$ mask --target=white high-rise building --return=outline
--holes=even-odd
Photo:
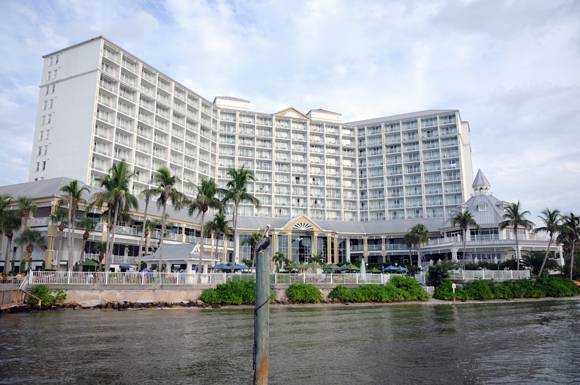
[[[320,109],[303,114],[292,108],[272,114],[251,112],[248,101],[230,97],[217,97],[211,102],[102,37],[98,37],[44,56],[44,62],[29,177],[31,181],[67,176],[95,186],[95,177],[105,176],[113,163],[125,159],[135,172],[132,188],[135,194],[152,186],[149,182],[156,169],[167,167],[182,180],[179,190],[191,197],[195,191],[189,182],[197,183],[201,177],[214,178],[221,187],[225,187],[227,168],[242,166],[254,170],[256,179],[251,191],[261,200],[261,209],[241,205],[239,215],[292,218],[304,214],[313,219],[353,221],[370,221],[391,219],[444,217],[471,195],[473,179],[469,127],[457,110],[431,110],[342,124],[340,114]]]

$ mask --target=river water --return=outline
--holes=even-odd
[[[580,300],[566,300],[445,305],[417,304],[370,306],[278,307],[271,309],[270,360],[270,384],[493,384],[516,383],[580,383]],[[106,310],[76,310],[7,314],[0,316],[0,383],[117,384],[250,384],[252,377],[253,312],[249,309],[224,308],[220,309],[178,309],[122,311]]]

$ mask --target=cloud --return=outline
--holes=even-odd
[[[106,1],[61,2],[6,1],[0,16],[1,55],[0,128],[9,139],[0,144],[1,160],[15,166],[0,169],[1,184],[26,181],[41,68],[41,55],[101,34],[211,101],[216,94],[250,99],[252,111],[274,112],[291,106],[303,112],[319,107],[342,113],[344,122],[432,108],[457,108],[470,123],[474,169],[482,168],[490,180],[496,196],[510,201],[520,199],[535,215],[546,206],[578,211],[580,201],[575,194],[580,186],[578,162],[580,78],[580,4],[574,0],[534,1],[475,0],[471,1],[354,1],[322,0],[283,2],[275,1],[196,1],[175,0],[144,2]]]

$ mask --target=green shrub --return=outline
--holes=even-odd
[[[475,280],[468,283],[465,289],[458,285],[456,289],[455,298],[464,299],[500,299],[523,298],[542,298],[547,296],[556,297],[580,295],[580,288],[572,281],[568,279],[560,277],[551,276],[541,280],[535,281],[528,279],[522,279],[511,281],[506,281],[500,282],[492,280]],[[454,298],[451,286],[452,284],[451,280],[445,279],[442,284],[436,287],[433,297],[437,299],[448,300]]]
[[[63,291],[59,289],[55,290],[50,289],[44,285],[38,285],[34,287],[30,293],[36,297],[38,297],[43,305],[49,305],[58,302],[62,302],[66,299],[67,295]],[[38,300],[32,297],[28,297],[27,302],[30,304],[37,304]],[[53,292],[57,295],[52,295]]]
[[[216,290],[212,288],[203,291],[199,298],[202,302],[210,304],[234,304],[238,305],[243,304],[249,304],[255,302],[255,279],[250,280],[232,281],[217,286]],[[271,295],[271,300],[273,300],[275,296]]]
[[[444,279],[449,278],[449,274],[448,270],[445,266],[441,265],[434,265],[429,267],[428,278],[430,282],[433,286],[438,286],[442,283]]]
[[[395,276],[385,285],[375,285],[377,284],[362,285],[358,288],[351,289],[340,286],[333,289],[329,294],[330,298],[341,300],[347,300],[353,302],[381,302],[407,300],[425,300],[429,299],[429,295],[420,285],[415,279],[405,276]]]
[[[286,294],[290,300],[294,301],[305,302],[317,302],[323,298],[323,294],[318,288],[311,284],[306,284],[302,283],[298,284],[295,283],[290,285],[288,289],[286,290]]]

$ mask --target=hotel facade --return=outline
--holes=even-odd
[[[251,112],[249,101],[231,97],[217,97],[211,102],[104,38],[98,37],[44,56],[44,61],[28,184],[0,187],[0,193],[31,196],[43,207],[27,225],[44,230],[52,241],[41,254],[46,264],[54,261],[56,227],[47,218],[56,209],[59,188],[70,179],[77,179],[97,191],[96,178],[105,176],[113,164],[125,160],[135,174],[131,187],[134,195],[154,186],[149,182],[157,169],[166,167],[181,180],[177,188],[191,198],[199,178],[212,178],[223,188],[227,182],[227,169],[245,167],[254,171],[256,181],[250,185],[250,191],[262,202],[259,210],[250,205],[240,205],[240,240],[270,224],[273,237],[271,251],[280,251],[295,261],[305,261],[314,253],[321,253],[330,261],[341,263],[363,256],[368,262],[408,261],[409,251],[401,243],[402,236],[418,222],[428,226],[432,240],[424,249],[433,258],[457,258],[459,235],[450,223],[450,216],[469,207],[467,200],[486,199],[496,215],[479,218],[492,230],[475,231],[469,241],[483,241],[470,250],[469,258],[509,258],[516,247],[509,234],[496,228],[504,203],[491,196],[489,183],[481,171],[474,181],[471,158],[470,127],[457,110],[430,110],[346,123],[341,122],[341,114],[321,109],[311,110],[305,115],[292,107],[276,113]],[[137,254],[138,226],[142,222],[144,205],[142,201],[139,212],[132,213],[134,223],[119,225],[115,249],[119,261],[127,261]],[[198,218],[169,209],[170,221],[175,225],[169,230],[168,243],[200,243]],[[208,238],[204,248],[226,261],[239,260],[250,256],[249,247],[241,247],[235,257],[231,254],[232,242]],[[91,235],[86,251],[90,257],[92,243],[105,238],[106,229],[98,210],[88,214],[101,221],[98,230]],[[149,251],[153,251],[159,233],[148,238]],[[524,232],[523,240],[548,244]],[[161,216],[149,207],[153,219]],[[82,207],[77,216],[86,215]]]

